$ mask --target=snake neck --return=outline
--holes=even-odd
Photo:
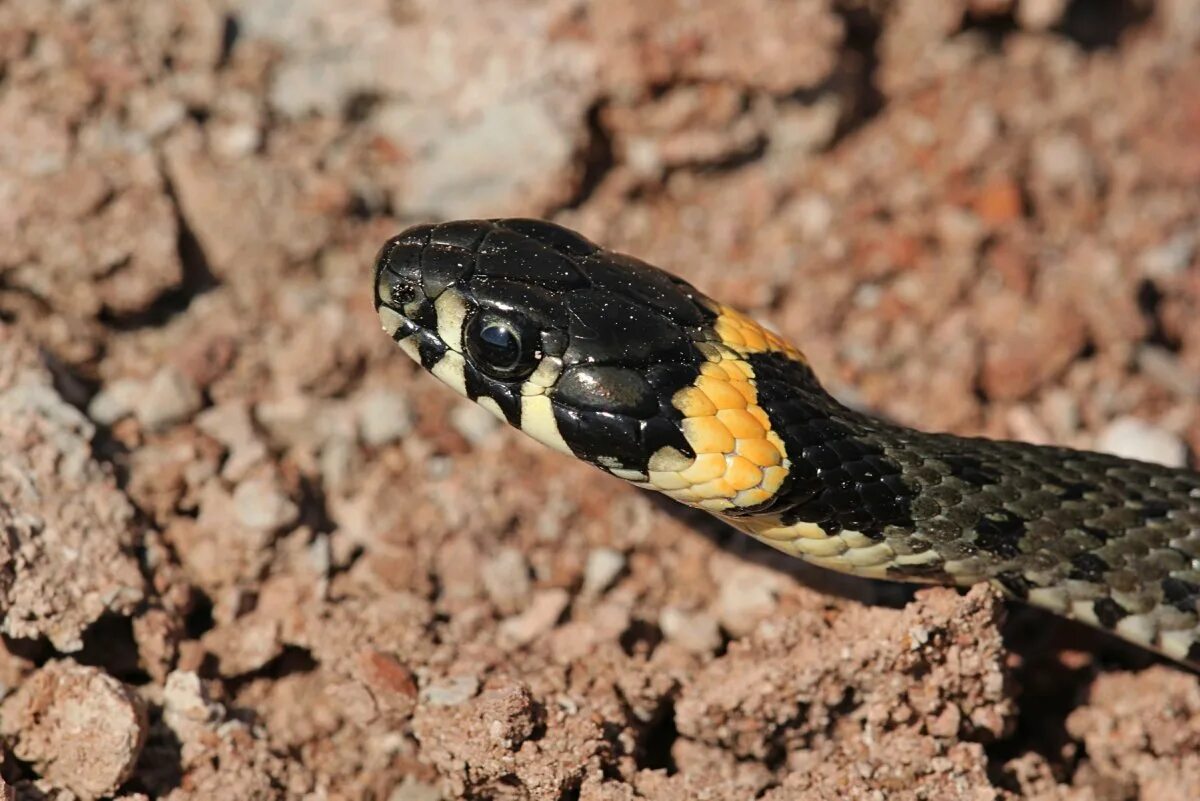
[[[795,541],[803,556],[825,556],[830,548],[818,544],[833,537],[848,538],[863,546],[882,541],[889,536],[912,534],[916,522],[908,509],[914,492],[905,479],[905,430],[843,405],[826,391],[807,364],[771,352],[749,356],[759,400],[786,449],[788,476],[768,505],[725,515],[738,527],[775,544]]]

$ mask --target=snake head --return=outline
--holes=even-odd
[[[634,258],[603,249],[567,228],[536,220],[461,221],[411,227],[385,243],[375,262],[374,302],[385,331],[416,361],[447,385],[548,446],[573,455],[615,475],[713,511],[760,506],[777,490],[786,473],[784,449],[765,412],[754,402],[753,368],[738,353],[739,346],[768,348],[767,333],[739,315],[714,303],[686,282]]]

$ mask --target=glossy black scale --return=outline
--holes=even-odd
[[[659,410],[658,396],[638,370],[619,366],[582,364],[566,368],[554,387],[554,398],[578,408],[613,412],[647,419]]]
[[[595,287],[624,296],[636,303],[650,307],[668,316],[677,326],[698,326],[704,323],[708,315],[700,308],[682,285],[668,275],[636,259],[618,254],[603,253],[599,257],[586,260],[583,265]]]
[[[425,295],[429,300],[436,300],[446,288],[460,281],[471,272],[474,260],[469,252],[462,249],[431,245],[424,249],[421,262],[422,284]]]
[[[909,505],[914,494],[900,479],[901,465],[887,458],[881,447],[870,439],[868,429],[859,429],[847,422],[862,417],[840,405],[816,384],[810,370],[778,353],[752,354],[748,359],[755,374],[759,400],[785,444],[792,466],[770,510],[780,514],[784,526],[799,522],[816,523],[832,533],[845,529],[858,531],[879,540],[888,525],[912,527],[914,523]]]
[[[608,290],[589,289],[571,293],[567,300],[568,308],[569,345],[563,359],[568,364],[591,363],[633,365],[647,365],[655,361],[669,361],[672,357],[695,351],[680,327],[664,315],[647,312],[645,307]],[[638,336],[630,337],[631,330],[637,330]]]
[[[497,227],[485,236],[478,250],[476,271],[478,275],[522,281],[547,289],[561,289],[581,287],[588,283],[570,258],[556,250],[526,236]]]

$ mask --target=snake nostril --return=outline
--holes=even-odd
[[[408,308],[419,300],[419,294],[416,288],[408,284],[400,282],[393,285],[392,290],[392,300],[394,304],[402,308]]]
[[[385,269],[379,271],[376,288],[376,302],[401,310],[418,299],[418,291],[411,281],[393,274]]]
[[[417,290],[412,286],[402,281],[395,281],[391,287],[391,300],[392,304],[402,307],[406,306],[417,300]]]

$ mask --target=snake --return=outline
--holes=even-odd
[[[819,566],[863,577],[962,587],[988,581],[1006,596],[1098,628],[1195,669],[1200,669],[1200,473],[1097,452],[916,430],[847,406],[825,390],[802,352],[753,318],[702,293],[685,280],[631,256],[603,248],[566,227],[539,219],[454,220],[409,227],[383,244],[374,263],[373,301],[383,329],[412,359],[449,387],[550,448],[591,464],[610,475],[709,513],[770,546]]]

